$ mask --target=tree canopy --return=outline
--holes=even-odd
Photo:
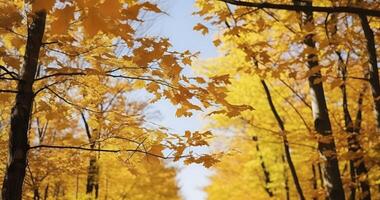
[[[116,0],[16,0],[0,2],[0,128],[2,195],[3,200],[38,199],[181,199],[175,165],[200,164],[215,171],[208,186],[204,189],[209,199],[334,199],[380,199],[380,84],[378,70],[378,41],[380,34],[380,5],[377,1],[287,0],[248,1],[232,0],[196,0],[194,14],[204,19],[192,28],[204,35],[215,33],[213,42],[220,52],[218,57],[201,60],[196,52],[178,51],[168,38],[144,34],[144,28],[151,26],[146,20],[147,16],[167,15],[158,1]],[[176,117],[191,117],[195,112],[202,113],[205,129],[178,133],[156,123],[151,104],[163,99],[176,108]],[[133,98],[137,93],[149,96],[145,99]],[[191,67],[195,73],[186,73],[184,67]]]

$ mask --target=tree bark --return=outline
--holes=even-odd
[[[354,169],[356,174],[356,178],[360,179],[359,180],[361,191],[361,195],[360,199],[365,200],[371,200],[371,196],[370,187],[368,180],[368,171],[366,166],[364,160],[363,156],[360,156],[360,157],[353,159],[352,164],[354,165]],[[351,138],[349,138],[349,146],[351,146],[352,151],[357,152],[362,150],[359,140],[357,136],[360,134],[362,118],[362,110],[363,100],[367,86],[365,84],[362,90],[359,95],[358,102],[358,110],[356,114],[356,119],[354,125],[354,132]],[[364,179],[358,177],[365,176],[367,177]]]
[[[293,180],[298,193],[299,199],[304,200],[305,200],[305,198],[297,175],[296,170],[291,157],[289,144],[286,136],[285,127],[283,122],[277,111],[272,99],[271,94],[268,87],[267,86],[266,82],[262,79],[261,82],[266,94],[267,100],[270,106],[272,112],[275,117],[283,137],[283,144],[285,153],[285,157],[292,175]]]
[[[322,76],[319,69],[317,72],[309,76],[308,80],[310,88],[310,92],[312,100],[312,110],[314,122],[314,127],[320,136],[318,143],[318,149],[324,162],[322,168],[325,187],[327,194],[327,199],[332,200],[344,200],[345,196],[344,192],[338,164],[336,147],[332,133],[332,130],[327,108],[324,91],[322,80],[321,81]],[[301,26],[302,27],[309,25],[313,25],[314,22],[312,10],[301,12],[302,15]],[[319,62],[316,54],[311,53],[307,55],[307,67],[311,70],[315,70],[316,67],[319,67]],[[304,39],[304,44],[309,48],[316,49],[315,42],[313,38],[314,34],[307,34]],[[312,7],[312,2],[310,1],[292,0],[297,4]]]
[[[94,191],[95,193],[95,199],[98,199],[98,172],[99,172],[97,164],[97,160],[95,156],[90,158],[88,170],[88,174],[86,188],[86,193],[90,195],[92,195]]]
[[[367,16],[364,14],[359,15],[359,16],[366,41],[366,45],[368,54],[369,70],[369,81],[371,88],[373,99],[375,115],[376,116],[377,134],[379,134],[380,132],[380,85],[378,71],[377,54],[375,44],[375,39],[374,34],[369,24]]]
[[[361,123],[361,110],[363,100],[363,96],[366,90],[365,84],[359,95],[358,104],[358,109],[355,124],[352,119],[348,106],[347,89],[346,85],[347,83],[347,66],[343,59],[342,53],[339,51],[335,51],[338,58],[338,74],[342,79],[343,83],[340,87],[342,95],[342,109],[344,117],[344,122],[345,130],[349,136],[348,139],[348,151],[354,154],[362,150],[358,137],[360,131]],[[363,156],[349,160],[351,183],[357,183],[358,168],[360,166],[366,170],[361,170],[362,176],[364,172],[367,177],[367,170],[364,163]],[[370,195],[370,191],[368,186],[368,180],[360,180],[360,184],[362,189],[364,193],[369,194],[363,199],[367,200],[371,199]],[[333,28],[331,33],[331,37],[333,41],[337,41],[335,37],[337,32],[337,16],[334,14],[331,19],[333,22]],[[350,187],[350,191],[349,200],[356,200],[356,184]]]
[[[36,186],[33,190],[34,196],[33,195],[33,200],[40,200],[39,188],[37,187]]]
[[[2,200],[21,200],[22,196],[22,188],[25,175],[25,170],[27,162],[28,140],[28,133],[30,117],[32,109],[33,99],[34,99],[33,86],[35,76],[38,62],[40,49],[45,28],[46,15],[46,11],[42,10],[33,14],[32,18],[32,22],[28,28],[28,34],[23,67],[22,66],[21,78],[18,83],[15,104],[12,109],[11,118],[11,126],[9,134],[9,142],[8,163],[3,181],[2,196]]]
[[[269,186],[271,182],[270,174],[267,168],[262,155],[261,152],[258,142],[258,138],[256,137],[255,136],[253,140],[256,142],[256,151],[258,152],[260,161],[260,165],[263,171],[264,175],[264,179],[265,183],[264,188],[267,193],[269,197],[273,197],[275,195]]]
[[[284,178],[284,187],[286,196],[286,200],[290,200],[290,194],[289,181],[287,171],[287,170],[284,166],[284,172],[283,170]],[[285,167],[285,157],[286,156],[282,155],[282,161]]]
[[[95,199],[98,199],[99,187],[99,183],[98,179],[99,173],[99,167],[98,167],[96,155],[91,155],[89,163],[87,178],[86,189],[86,194],[91,195],[91,197],[95,189]],[[90,131],[90,128],[85,117],[83,113],[81,113],[81,116],[85,126],[86,133],[88,137],[88,141],[90,142],[90,147],[91,149],[95,149],[95,144],[96,146],[95,140],[93,136]]]
[[[312,180],[313,192],[314,190],[313,194],[313,198],[311,199],[316,200],[318,199],[316,195],[315,194],[315,193],[318,189],[317,178],[316,173],[315,164],[312,164],[312,171],[313,177],[312,175]]]
[[[339,51],[335,51],[338,58],[338,71],[339,75],[342,79],[343,83],[340,87],[342,95],[342,109],[344,116],[344,120],[345,130],[349,136],[348,139],[348,148],[349,152],[355,154],[359,151],[362,151],[358,136],[361,128],[362,112],[363,97],[367,88],[365,84],[360,92],[358,100],[358,109],[354,123],[349,110],[348,106],[347,89],[346,85],[347,83],[347,66],[343,59],[342,53]],[[349,160],[351,183],[357,183],[359,173],[362,175],[367,176],[367,169],[365,165],[363,155]],[[370,68],[376,69],[376,74],[377,74],[377,65],[376,52],[371,52],[375,48],[373,43],[374,41],[373,35],[366,33],[365,35],[371,38],[370,41],[371,45],[367,44],[369,55],[369,63],[371,63]],[[361,199],[366,200],[370,200],[371,198],[369,185],[367,179],[359,180],[362,192],[367,195],[362,195]],[[331,19],[333,24],[331,35],[332,40],[336,41],[335,37],[337,32],[337,18],[336,14],[333,14]],[[376,79],[378,83],[378,75],[371,75],[371,72],[367,72],[369,73],[364,76],[372,76],[369,80],[374,83],[373,91],[373,94],[380,94],[380,93],[376,92],[380,87],[376,83]],[[353,186],[351,186],[349,200],[356,200],[356,184]],[[362,20],[362,24],[365,24],[363,29],[370,29],[364,32],[373,32],[370,28],[366,16]],[[374,97],[375,101],[374,104],[377,111],[377,105],[380,101],[375,102],[377,98]],[[378,113],[376,110],[376,116],[379,118]],[[370,69],[369,71],[374,71]]]

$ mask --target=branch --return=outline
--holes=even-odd
[[[47,145],[41,144],[43,145],[38,145],[29,147],[29,150],[34,149],[48,148],[53,149],[63,149],[89,151],[103,152],[108,153],[112,153],[129,152],[146,154],[147,155],[152,156],[163,159],[173,159],[176,157],[172,156],[173,157],[159,155],[151,153],[150,152],[137,149],[127,149],[123,150],[119,149],[98,149],[88,148],[77,146],[67,146],[51,145]],[[191,155],[187,155],[179,157],[182,158],[191,157]]]
[[[301,12],[308,12],[313,11],[311,12],[333,13],[347,13],[367,16],[380,17],[380,10],[369,9],[357,7],[345,6],[330,7],[320,6],[316,6],[294,5],[284,4],[262,3],[248,2],[244,1],[230,0],[217,0],[227,3],[238,6],[253,7],[253,8],[266,9],[264,8],[271,9],[284,10]]]
[[[90,143],[93,143],[90,145],[94,145],[94,144],[92,140],[90,129],[86,119],[83,112],[81,111],[80,113],[85,127],[86,133]]]
[[[85,110],[96,113],[101,113],[98,111],[94,110],[78,105],[66,99],[53,90],[48,87],[45,89],[47,89],[57,97],[66,103],[72,106]]]
[[[18,91],[12,90],[4,90],[0,89],[0,93],[18,93]]]
[[[157,83],[157,84],[169,87],[173,89],[177,89],[174,86],[164,80],[157,79],[151,78],[153,77],[144,76],[138,77],[140,76],[132,76],[118,75],[110,74],[112,71],[107,71],[105,75],[104,73],[104,76],[115,78],[120,78],[124,79],[137,80],[149,81]],[[63,76],[79,76],[94,75],[92,74],[87,74],[84,72],[78,72],[60,73],[60,72],[58,73],[51,74],[38,78],[36,78],[35,81],[38,81],[52,77]]]
[[[83,75],[87,75],[83,72],[74,72],[70,73],[57,73],[51,74],[38,78],[35,79],[35,81],[37,81],[45,79],[52,77],[63,76],[72,76]]]
[[[9,71],[7,68],[1,65],[0,64],[0,69],[4,70],[6,73],[7,74],[8,74],[15,80],[20,80],[18,78],[18,74],[14,72]]]

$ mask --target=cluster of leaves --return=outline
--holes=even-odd
[[[322,76],[314,81],[314,84],[323,83],[332,127],[333,136],[336,144],[344,189],[348,195],[351,189],[359,186],[358,180],[353,181],[350,176],[350,161],[359,158],[364,161],[369,172],[358,177],[362,181],[367,179],[371,187],[371,195],[373,199],[380,197],[377,188],[379,177],[379,143],[375,116],[371,115],[374,109],[371,93],[366,75],[368,68],[368,55],[366,42],[358,16],[345,13],[314,13],[314,24],[300,26],[302,18],[300,12],[241,6],[233,6],[223,1],[210,1],[198,0],[196,4],[198,8],[196,14],[201,16],[213,26],[220,30],[215,37],[214,43],[223,54],[219,57],[207,60],[195,68],[208,76],[215,76],[229,74],[231,84],[225,99],[232,104],[251,105],[255,110],[240,112],[235,115],[216,111],[210,118],[214,121],[208,127],[221,130],[215,142],[218,148],[229,149],[230,153],[226,155],[216,167],[217,173],[212,178],[212,184],[206,189],[210,199],[266,199],[270,197],[284,199],[300,198],[293,184],[290,172],[284,159],[283,140],[285,135],[290,146],[293,160],[306,199],[312,199],[325,195],[323,180],[318,169],[324,162],[318,155],[317,142],[323,142],[325,138],[315,132],[312,111],[312,97],[309,91],[308,78],[322,70]],[[347,142],[350,137],[344,124],[345,115],[342,111],[343,101],[341,87],[345,85],[348,102],[348,108],[354,115],[359,108],[363,114],[359,140],[362,150],[354,153],[348,150]],[[268,83],[274,103],[281,118],[285,125],[285,133],[280,129],[268,103],[266,94],[261,85],[262,79]],[[350,6],[349,1],[319,1],[313,1],[314,6],[326,7],[341,6]],[[319,66],[310,69],[306,67],[309,54],[316,54],[319,59]],[[375,40],[379,39],[379,18],[370,18],[370,25],[374,32]],[[361,1],[354,6],[378,10],[378,3],[370,1]],[[304,45],[305,35],[311,34],[316,43],[316,49]],[[269,0],[264,3],[293,5],[293,1],[283,0]],[[206,25],[199,24],[193,28],[207,35],[209,29]],[[347,72],[344,80],[341,74],[342,60]],[[357,104],[361,95],[364,104]],[[271,174],[268,182],[267,172]],[[262,3],[257,1],[245,1],[247,2]],[[225,180],[229,180],[229,184],[225,185]]]
[[[97,184],[101,184],[101,195],[120,197],[126,195],[138,199],[177,199],[173,168],[168,170],[160,159],[172,159],[176,161],[185,158],[185,163],[203,163],[207,168],[219,160],[210,155],[197,155],[187,148],[205,146],[212,133],[186,132],[184,136],[170,133],[164,128],[151,123],[146,109],[149,104],[161,99],[166,99],[178,108],[176,113],[177,117],[192,116],[191,110],[200,110],[222,104],[224,112],[234,115],[251,107],[232,104],[225,100],[227,91],[225,87],[229,82],[227,75],[215,76],[207,78],[185,76],[182,72],[185,65],[190,65],[195,55],[188,51],[183,52],[173,51],[169,40],[164,38],[140,35],[137,30],[145,25],[143,18],[144,13],[162,13],[158,6],[148,1],[122,0],[82,0],[74,1],[38,0],[30,1],[16,0],[0,3],[0,31],[1,36],[0,55],[0,104],[4,106],[0,110],[2,157],[6,161],[6,149],[10,127],[9,121],[12,107],[15,103],[15,96],[18,92],[18,83],[25,72],[25,52],[39,49],[27,49],[26,45],[29,37],[28,29],[37,12],[46,12],[47,16],[42,45],[38,58],[38,67],[32,83],[34,95],[28,135],[30,146],[24,196],[36,198],[42,194],[58,198],[82,195],[85,178],[91,174],[91,162],[94,161],[100,170],[94,176],[99,176]],[[146,100],[132,101],[133,92],[149,93],[153,98]],[[126,172],[122,174],[117,169],[123,166],[128,166]],[[162,154],[165,147],[173,152],[168,155]],[[140,192],[148,187],[152,193]],[[2,162],[1,169],[6,168],[6,163]],[[115,184],[120,180],[124,184]],[[116,153],[118,162],[114,157]]]

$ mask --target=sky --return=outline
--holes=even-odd
[[[191,14],[196,10],[193,6],[194,2],[193,0],[166,0],[159,3],[161,9],[165,11],[168,15],[163,15],[154,20],[152,26],[149,30],[149,34],[153,35],[157,35],[169,38],[173,46],[173,49],[180,51],[190,50],[192,52],[200,52],[200,59],[205,59],[213,57],[217,55],[216,49],[213,45],[212,40],[213,36],[212,32],[205,36],[198,32],[193,31],[193,27],[203,20],[200,18]],[[180,188],[180,192],[184,200],[205,200],[207,196],[202,190],[209,182],[208,177],[212,172],[201,165],[194,164],[189,166],[179,166],[179,172],[177,178],[178,184]],[[196,130],[201,130],[204,124],[201,113],[195,113],[192,117],[182,118],[175,118],[175,108],[163,99],[154,105],[161,114],[160,125],[162,125],[177,133],[184,133],[185,130],[195,131]],[[193,73],[188,68],[186,73]]]

